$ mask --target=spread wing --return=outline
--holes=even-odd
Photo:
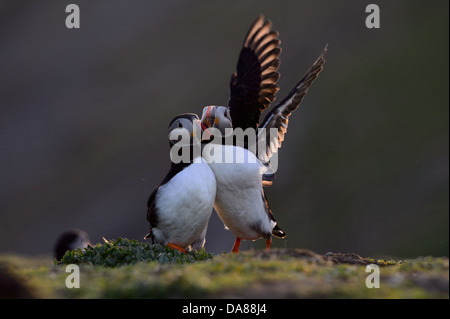
[[[239,127],[244,130],[250,127],[257,129],[259,122],[259,118],[261,114],[275,99],[275,95],[279,88],[276,84],[279,78],[278,68],[280,62],[278,58],[281,52],[280,43],[277,31],[271,31],[272,24],[269,20],[265,20],[261,14],[251,27],[247,34],[239,56],[236,73],[232,75],[230,83],[230,99],[228,104],[233,125],[233,128]]]
[[[325,48],[318,58],[297,85],[291,91],[288,96],[272,109],[267,115],[260,127],[265,129],[260,132],[257,139],[265,138],[266,148],[265,157],[259,159],[265,162],[268,162],[273,153],[277,151],[281,146],[282,142],[287,131],[289,117],[299,106],[308,89],[323,69],[325,61],[324,57],[327,51],[327,46]],[[270,135],[270,129],[275,128],[277,132],[274,136]],[[261,134],[265,134],[265,136],[261,136]]]

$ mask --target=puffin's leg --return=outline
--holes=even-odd
[[[186,249],[183,248],[175,244],[169,242],[167,245],[169,248],[175,249],[183,253],[186,253],[187,252]]]
[[[272,240],[271,236],[270,238],[266,240],[266,251],[269,251],[271,246]]]
[[[236,238],[236,239],[232,249],[232,253],[239,253],[239,248],[241,240],[241,238],[237,237]]]

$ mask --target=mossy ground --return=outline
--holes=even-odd
[[[80,264],[80,288],[68,289],[65,284],[68,275],[65,264],[55,264],[53,259],[46,257],[32,258],[13,255],[1,255],[0,260],[2,297],[21,297],[54,298],[254,298],[449,298],[449,258],[437,258],[427,257],[401,261],[387,260],[375,260],[362,258],[355,254],[331,254],[319,255],[309,251],[297,249],[274,249],[269,252],[253,250],[237,254],[224,254],[202,258],[184,263],[177,262],[161,263],[157,260],[153,261],[139,261],[115,267],[85,263]],[[367,278],[366,267],[368,263],[377,263],[380,268],[380,288],[367,288],[365,283]],[[16,289],[4,284],[12,278],[27,289]],[[179,255],[168,250],[168,254]],[[5,287],[10,287],[6,292]]]

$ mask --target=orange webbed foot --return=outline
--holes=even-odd
[[[183,248],[177,245],[172,243],[168,243],[167,246],[170,248],[175,249],[181,252],[181,253],[185,253],[187,252],[186,249]]]

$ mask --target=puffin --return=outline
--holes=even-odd
[[[272,108],[260,124],[260,116],[275,99],[275,95],[279,89],[277,82],[279,78],[278,68],[280,64],[279,56],[281,52],[279,34],[272,30],[272,23],[260,14],[247,33],[237,62],[237,72],[232,75],[229,86],[230,96],[227,107],[214,105],[203,108],[201,123],[211,131],[215,129],[219,131],[221,138],[213,138],[204,150],[203,156],[213,170],[217,185],[217,190],[214,208],[225,225],[236,237],[232,252],[239,253],[240,240],[256,240],[262,238],[266,239],[266,250],[271,250],[272,236],[283,238],[287,235],[278,225],[269,204],[263,187],[271,186],[274,180],[275,171],[270,164],[270,160],[280,147],[287,131],[289,117],[299,106],[308,89],[323,69],[327,45],[303,77],[282,101]],[[256,141],[252,143],[248,141],[236,144],[238,137],[231,143],[225,143],[226,138],[237,128],[244,130],[251,129],[255,130]],[[233,155],[234,162],[224,164],[227,151]],[[218,145],[222,148],[219,152],[211,150]]]
[[[54,256],[58,261],[62,259],[66,252],[78,248],[87,248],[87,246],[91,244],[88,234],[84,231],[79,229],[72,229],[64,232],[59,236],[55,244],[54,249]]]
[[[213,171],[206,162],[202,159],[200,149],[200,140],[201,130],[199,117],[192,113],[184,113],[173,118],[169,125],[169,139],[171,150],[171,165],[168,173],[161,183],[150,195],[147,204],[147,219],[150,224],[150,232],[143,238],[150,239],[152,244],[159,243],[184,253],[188,250],[199,250],[204,246],[208,223],[213,210],[213,206],[216,193],[216,181]],[[180,153],[188,154],[187,158],[179,160],[173,158]],[[183,139],[183,134],[188,137]]]

